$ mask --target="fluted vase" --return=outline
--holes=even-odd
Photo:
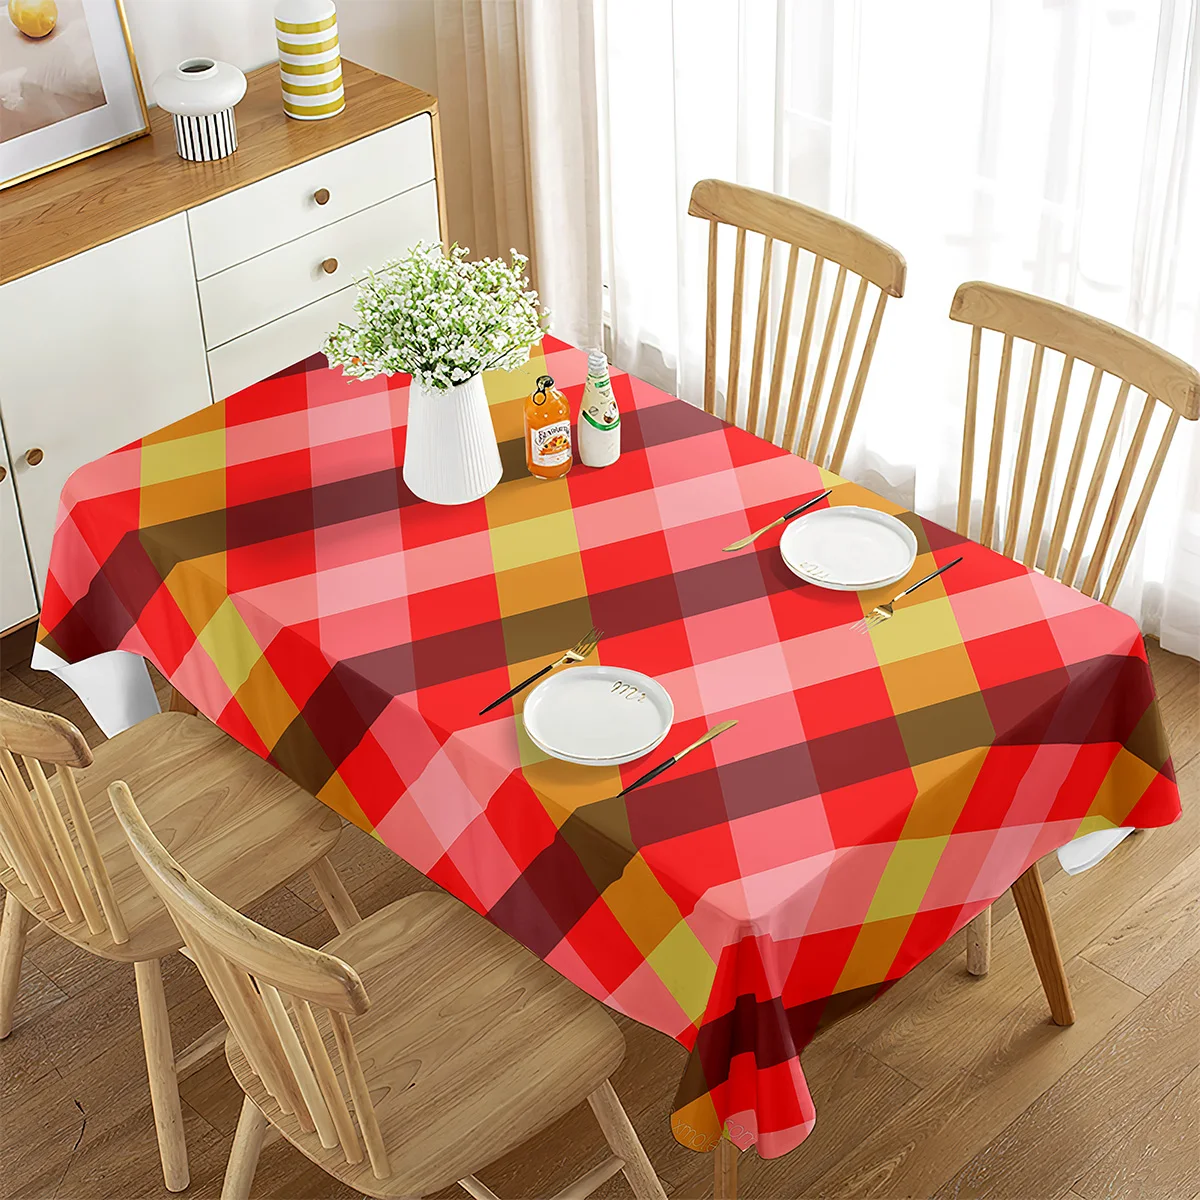
[[[415,495],[429,502],[446,505],[469,503],[486,495],[501,479],[502,465],[481,374],[444,392],[430,392],[415,380],[411,381],[403,475],[404,482]]]

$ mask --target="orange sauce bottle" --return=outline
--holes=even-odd
[[[533,477],[545,480],[557,479],[565,475],[572,466],[571,428],[569,404],[565,396],[554,388],[552,378],[548,376],[538,377],[536,388],[524,405],[524,424],[527,467]]]

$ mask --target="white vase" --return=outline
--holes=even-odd
[[[445,392],[428,392],[415,379],[410,386],[403,480],[412,492],[420,498],[438,504],[463,504],[479,499],[494,488],[502,476],[502,465],[481,374]]]
[[[246,77],[241,70],[230,64],[203,57],[186,59],[159,75],[153,86],[153,96],[159,107],[172,114],[178,155],[186,160],[200,162],[216,161],[233,153],[238,148],[234,107],[243,97],[247,89]]]

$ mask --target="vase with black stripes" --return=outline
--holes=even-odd
[[[163,109],[172,114],[178,154],[185,160],[203,162],[219,160],[233,153],[238,148],[234,108],[246,93],[246,76],[234,65],[204,57],[186,59],[159,75],[153,87],[154,100]]]

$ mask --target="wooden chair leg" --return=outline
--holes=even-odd
[[[0,1039],[7,1037],[11,1031],[29,920],[29,913],[13,894],[9,893],[6,897],[0,933]]]
[[[167,712],[180,712],[190,715],[198,715],[198,709],[183,694],[172,686]]]
[[[1075,1015],[1063,962],[1047,905],[1045,893],[1037,865],[1033,865],[1011,887],[1016,905],[1055,1023],[1061,1026],[1074,1024]]]
[[[189,1185],[189,1174],[182,1116],[166,1001],[162,983],[160,960],[149,960],[134,963],[141,1023],[151,1098],[165,1183],[169,1191],[181,1191]]]
[[[347,890],[326,855],[309,868],[309,876],[324,906],[331,917],[340,933],[345,933],[362,920]]]
[[[666,1194],[618,1097],[610,1082],[606,1080],[587,1099],[612,1153],[624,1161],[623,1172],[637,1200],[666,1200]]]
[[[251,1187],[268,1125],[267,1120],[250,1098],[245,1096],[230,1153],[221,1193],[221,1200],[249,1200]]]
[[[737,1146],[728,1138],[723,1136],[719,1141],[714,1152],[714,1200],[736,1200],[738,1183],[738,1160],[740,1152]]]
[[[989,972],[991,952],[991,910],[990,906],[976,916],[969,924],[967,930],[967,970],[972,976],[983,976]]]

